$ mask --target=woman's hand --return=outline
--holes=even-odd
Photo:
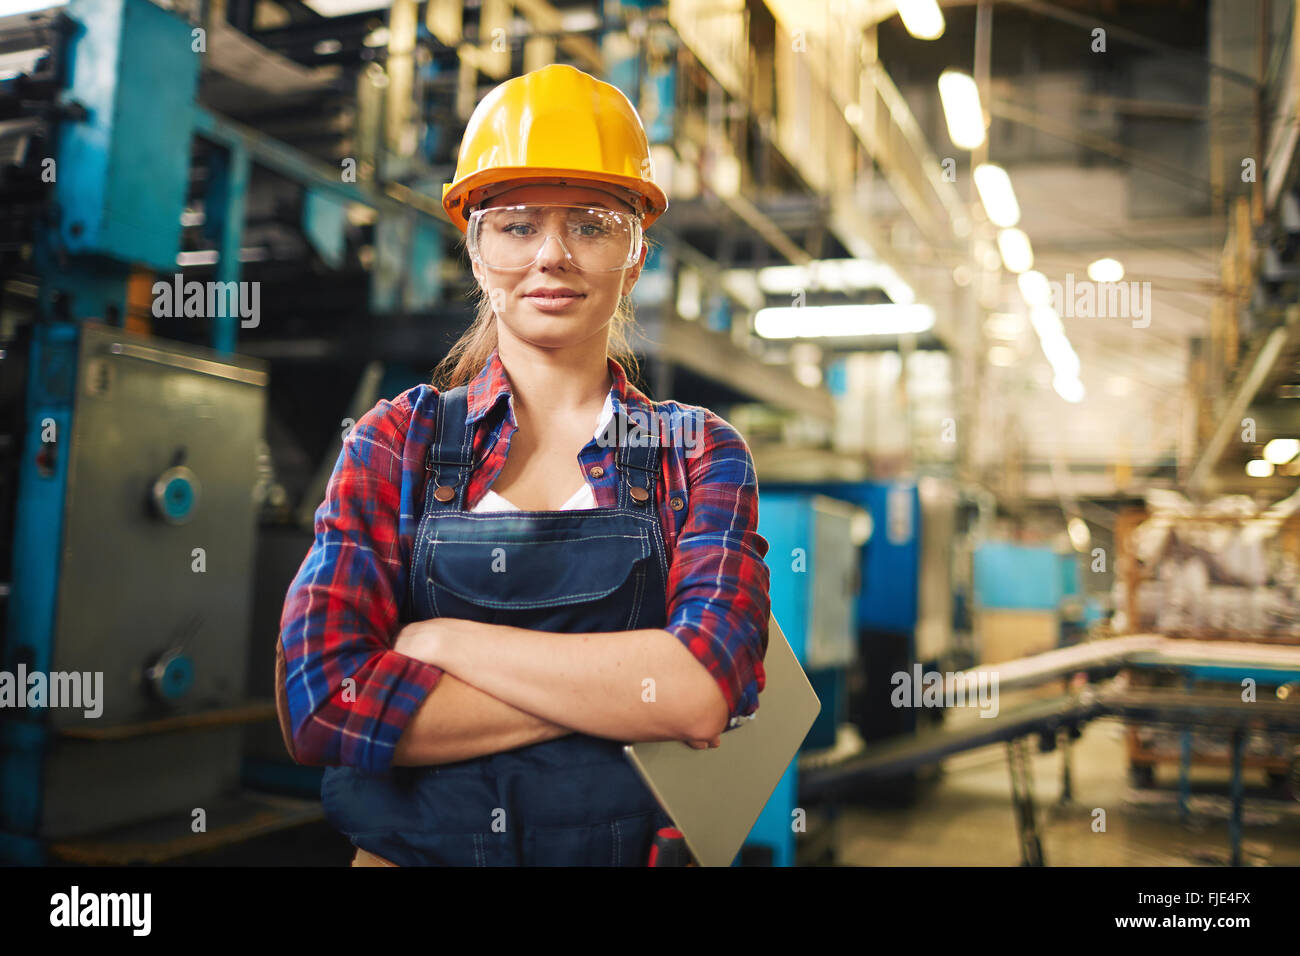
[[[682,741],[694,749],[710,749],[720,746],[720,734],[710,739],[694,740],[686,740]]]

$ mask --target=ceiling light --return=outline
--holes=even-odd
[[[1004,345],[994,345],[989,348],[987,355],[990,364],[999,367],[1010,367],[1014,365],[1016,360],[1016,353],[1014,349]]]
[[[391,0],[304,0],[304,4],[321,16],[330,17],[336,17],[380,10],[391,6]]]
[[[929,306],[888,304],[874,305],[849,305],[764,308],[755,314],[755,331],[761,337],[769,339],[837,337],[858,337],[872,335],[893,335],[926,331],[934,325],[934,312]]]
[[[898,0],[898,12],[904,26],[912,37],[924,40],[935,40],[944,33],[945,22],[936,0]]]
[[[1090,531],[1086,521],[1076,516],[1069,519],[1067,523],[1067,533],[1073,547],[1080,552],[1086,552],[1090,543]]]
[[[1125,273],[1123,266],[1120,262],[1112,258],[1104,258],[1093,261],[1088,267],[1087,272],[1090,279],[1095,282],[1104,283],[1118,282],[1122,279]]]
[[[1077,378],[1080,370],[1080,362],[1069,341],[1063,334],[1041,340],[1042,348],[1051,365],[1056,376],[1069,379]]]
[[[1245,469],[1247,475],[1251,477],[1260,478],[1272,477],[1274,470],[1274,464],[1264,459],[1254,459],[1247,463]]]
[[[1022,296],[1027,306],[1031,308],[1040,307],[1050,307],[1052,303],[1052,292],[1050,284],[1043,273],[1034,270],[1021,273],[1017,279],[1018,285]]]
[[[1055,310],[1049,307],[1039,307],[1031,309],[1030,316],[1031,322],[1041,341],[1064,335],[1064,330],[1058,314]]]
[[[1060,397],[1068,402],[1077,404],[1083,400],[1085,394],[1082,384],[1078,378],[1068,378],[1057,376],[1053,379],[1053,387]]]
[[[1009,176],[1003,168],[995,164],[983,163],[976,167],[973,173],[974,182],[989,220],[1001,228],[1015,227],[1020,218],[1020,209]]]
[[[809,388],[815,388],[822,383],[823,375],[820,367],[812,364],[794,364],[793,373],[797,381]]]
[[[891,267],[881,262],[864,259],[814,260],[806,265],[771,266],[756,270],[759,289],[770,295],[789,295],[799,290],[824,289],[843,292],[877,288],[882,289],[894,303],[911,304],[915,301],[915,292]]]
[[[1269,441],[1264,448],[1263,455],[1264,459],[1273,464],[1278,465],[1289,462],[1300,453],[1300,440],[1279,438]]]
[[[1003,263],[1008,270],[1013,273],[1022,273],[1031,269],[1034,263],[1032,249],[1028,236],[1021,229],[1009,228],[1000,231],[997,240]]]
[[[938,85],[950,137],[955,146],[964,149],[974,149],[982,145],[985,139],[984,119],[977,86],[970,75],[952,70],[946,70],[939,76]]]

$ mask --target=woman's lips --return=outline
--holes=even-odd
[[[561,311],[582,298],[581,294],[564,295],[560,296],[533,294],[525,296],[538,310],[552,312]]]

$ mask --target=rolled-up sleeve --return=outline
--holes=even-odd
[[[768,542],[758,534],[758,502],[756,473],[750,452],[740,433],[718,416],[704,412],[703,452],[688,462],[688,515],[676,542],[668,582],[668,630],[688,648],[715,679],[726,700],[729,713],[728,730],[755,713],[765,682],[763,666],[770,615],[769,572],[764,560]]]
[[[400,599],[406,584],[405,562],[399,538],[399,518],[402,501],[402,451],[410,421],[410,406],[405,394],[394,403],[383,401],[359,420],[348,434],[315,518],[315,540],[286,594],[280,632],[285,668],[284,688],[295,760],[311,765],[348,765],[371,773],[388,769],[404,727],[442,676],[441,669],[392,651],[400,615]]]

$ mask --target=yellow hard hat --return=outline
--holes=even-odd
[[[642,214],[642,226],[650,226],[666,209],[669,201],[655,182],[646,133],[635,108],[619,89],[573,67],[555,63],[501,83],[484,97],[472,114],[461,143],[454,181],[443,186],[443,208],[463,233],[468,229],[467,212],[494,194],[525,183],[569,183],[610,187]]]

